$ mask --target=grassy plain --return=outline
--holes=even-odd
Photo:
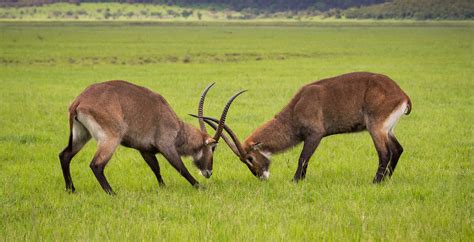
[[[216,241],[273,240],[412,240],[473,240],[473,208],[474,28],[470,25],[431,26],[331,25],[278,27],[274,26],[171,26],[150,24],[70,23],[0,23],[0,239],[9,241],[26,240],[161,240],[174,241],[211,240]],[[158,157],[167,187],[159,188],[151,171],[136,151],[120,147],[106,169],[106,175],[118,195],[114,197],[106,196],[88,166],[96,147],[93,140],[73,159],[71,170],[77,191],[74,195],[66,193],[57,154],[66,145],[68,136],[67,107],[74,97],[90,84],[113,79],[123,79],[145,86],[162,94],[181,118],[197,125],[196,121],[185,114],[195,112],[200,92],[210,82],[218,82],[207,98],[206,113],[216,117],[235,90],[250,89],[232,105],[227,121],[242,138],[281,109],[301,85],[311,81],[353,71],[369,71],[387,74],[399,83],[412,99],[414,111],[399,122],[395,131],[405,149],[393,178],[379,186],[371,183],[377,164],[376,152],[367,132],[325,138],[311,160],[306,181],[296,184],[290,181],[296,168],[301,145],[286,153],[273,156],[270,181],[261,183],[237,160],[226,146],[221,143],[215,155],[214,174],[208,181],[200,177],[188,158],[185,164],[207,189],[195,191],[162,157]]]

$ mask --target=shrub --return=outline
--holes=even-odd
[[[184,10],[181,12],[181,16],[184,16],[182,17],[187,18],[193,14],[193,10]]]
[[[77,15],[87,15],[87,11],[82,9],[78,10],[76,12]]]
[[[168,9],[167,12],[168,15],[173,16],[176,14],[174,10]]]
[[[50,13],[49,15],[55,18],[62,16],[62,12],[57,10],[55,10],[51,12]]]
[[[109,11],[105,11],[107,12],[104,12],[103,16],[105,19],[109,19],[112,15]]]
[[[162,13],[160,12],[151,12],[150,14],[151,16],[161,18],[162,17]]]
[[[183,63],[187,63],[191,62],[191,57],[189,55],[185,55],[183,58]]]

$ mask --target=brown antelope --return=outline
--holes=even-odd
[[[410,114],[412,104],[409,98],[394,81],[385,75],[363,72],[356,72],[321,80],[303,86],[281,112],[258,128],[241,144],[234,132],[224,124],[224,128],[234,141],[227,143],[233,151],[248,167],[253,174],[262,179],[268,179],[271,154],[279,153],[304,141],[303,149],[299,158],[298,167],[293,178],[294,182],[305,178],[308,164],[311,157],[323,137],[335,134],[346,133],[368,130],[372,138],[379,157],[379,165],[373,183],[379,183],[387,174],[391,176],[403,151],[402,147],[395,137],[393,129],[399,118],[404,114]],[[215,128],[218,121],[211,117],[203,117],[206,123]]]
[[[181,156],[191,156],[196,166],[204,177],[208,178],[212,175],[213,153],[220,137],[227,112],[232,102],[242,91],[232,96],[225,106],[217,131],[213,137],[206,132],[204,121],[200,119],[200,130],[181,121],[164,98],[160,95],[146,88],[123,81],[110,81],[91,85],[75,99],[69,108],[69,120],[70,132],[68,145],[59,155],[67,190],[73,193],[75,189],[70,174],[70,161],[92,137],[97,141],[97,150],[91,162],[90,167],[104,191],[110,194],[114,194],[104,174],[104,169],[119,144],[138,150],[143,158],[154,173],[160,185],[164,185],[159,166],[155,154],[160,152],[169,162],[191,185],[198,188],[199,184],[190,174],[181,160]],[[205,95],[214,83],[204,90],[199,104],[198,113],[202,116]]]

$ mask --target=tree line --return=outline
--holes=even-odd
[[[280,11],[315,9],[321,11],[325,11],[333,8],[346,9],[344,8],[364,6],[378,3],[382,3],[388,0],[0,0],[3,4],[8,4],[24,6],[39,5],[60,2],[80,3],[83,2],[111,2],[134,3],[146,3],[170,5],[189,6],[212,6],[227,8],[238,11],[248,8],[267,10],[271,12]]]
[[[393,2],[388,2],[357,8],[349,8],[341,13],[347,18],[362,19],[415,19],[419,20],[436,19],[474,19],[474,0],[396,0],[391,1]]]
[[[474,0],[362,0],[0,0],[0,6],[35,6],[60,2],[67,2],[77,4],[89,2],[104,3],[110,2],[156,4],[191,8],[195,7],[213,9],[228,9],[238,11],[246,14],[272,16],[267,13],[286,12],[288,16],[305,14],[312,16],[320,15],[326,17],[357,19],[416,19],[420,20],[429,19],[474,19]]]

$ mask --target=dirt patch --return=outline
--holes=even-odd
[[[111,56],[99,57],[95,56],[91,57],[78,57],[56,58],[32,59],[27,60],[21,59],[16,59],[0,58],[0,64],[5,65],[46,65],[51,66],[63,64],[72,65],[87,65],[85,66],[102,64],[123,65],[148,65],[164,63],[181,63],[185,64],[192,63],[209,63],[218,62],[222,63],[233,62],[235,63],[247,61],[263,61],[268,60],[279,61],[283,61],[291,59],[312,58],[325,58],[336,55],[333,53],[320,52],[316,53],[267,53],[263,54],[259,53],[241,53],[231,52],[229,53],[200,53],[181,55],[147,56],[140,56],[129,58],[122,58],[118,56]]]

